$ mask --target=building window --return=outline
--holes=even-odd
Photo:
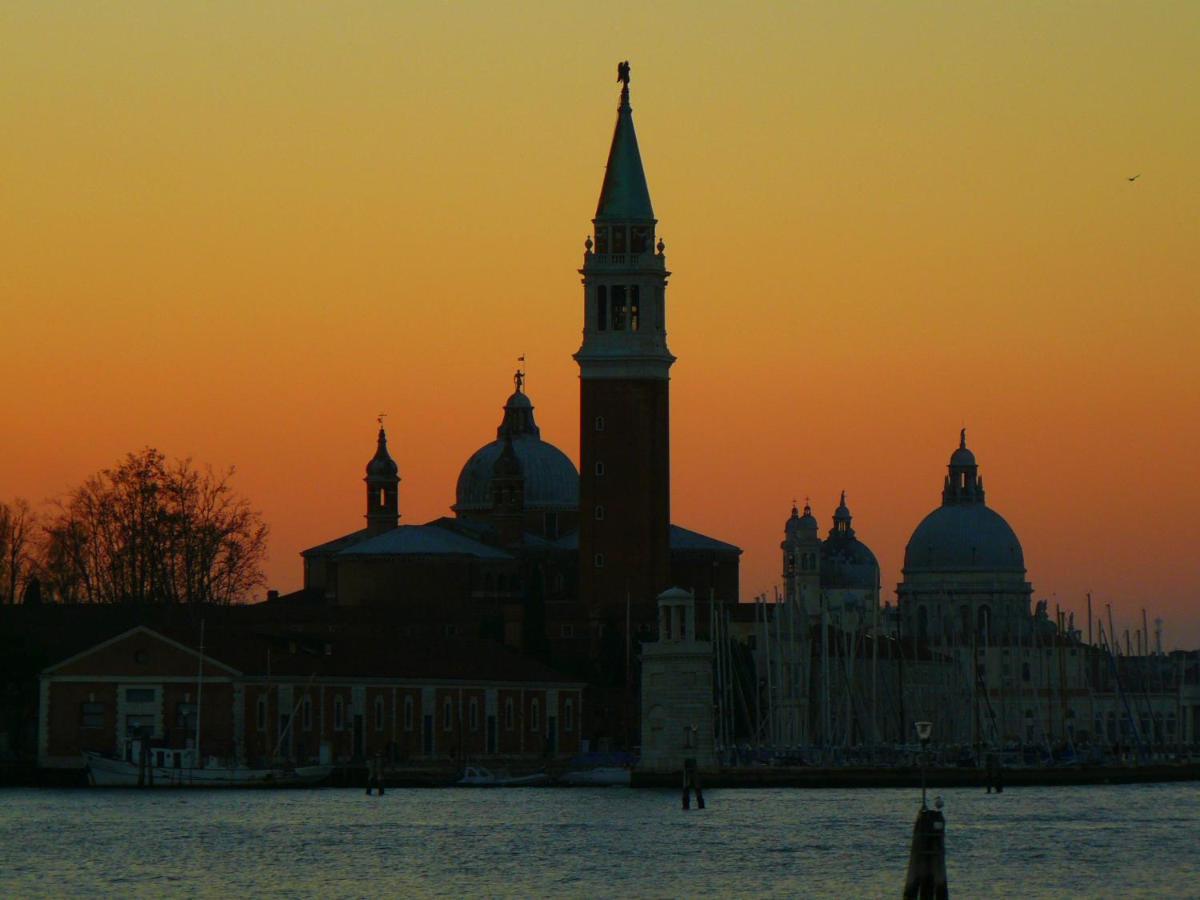
[[[154,736],[156,721],[155,715],[126,715],[126,738],[146,738]]]
[[[126,703],[153,703],[156,699],[155,689],[151,688],[128,688],[126,691]]]
[[[617,254],[622,254],[626,252],[626,231],[623,225],[613,226],[611,233],[612,243],[612,253]]]
[[[96,729],[103,728],[105,724],[105,707],[104,703],[90,702],[81,703],[80,716],[80,727],[84,729]]]
[[[539,731],[540,727],[540,701],[535,697],[531,702],[530,729],[533,733]]]
[[[665,328],[665,313],[664,290],[662,287],[656,287],[655,292],[655,307],[656,327],[657,331],[662,332]]]
[[[453,703],[451,698],[445,697],[443,704],[443,728],[446,732],[452,730],[453,722]]]
[[[1022,681],[1028,683],[1031,679],[1030,666],[1028,662],[1022,662]]]
[[[257,701],[256,710],[256,727],[258,731],[262,732],[266,730],[267,713],[267,699],[265,694],[260,694]]]
[[[605,429],[605,420],[603,416],[596,416],[594,423],[594,430],[597,432],[603,432]]]
[[[512,698],[510,697],[505,699],[504,714],[504,724],[506,732],[514,730],[514,706]]]
[[[564,702],[563,717],[564,731],[569,732],[573,731],[574,719],[574,704],[572,699],[566,699]]]
[[[303,700],[301,709],[302,721],[302,728],[306,731],[312,731],[312,702],[311,697],[306,695]]]
[[[560,627],[560,637],[565,638],[572,638],[574,635],[573,625],[569,624],[562,624]]]
[[[469,702],[468,709],[468,723],[470,731],[474,732],[478,730],[478,698],[472,697]]]
[[[596,476],[601,477],[605,475],[605,466],[603,462],[599,461],[595,463],[594,471]]]
[[[626,312],[626,290],[624,286],[614,285],[611,289],[612,308],[611,315],[612,329],[615,331],[623,331],[625,328]]]
[[[457,636],[457,626],[454,624],[446,624],[443,628],[445,638],[446,637],[453,637]],[[499,589],[503,591],[503,581],[501,581],[501,585]],[[501,576],[502,580],[503,576]]]
[[[602,285],[597,288],[597,330],[604,331],[607,329],[608,309],[607,286]]]
[[[594,559],[594,568],[604,568],[604,553],[596,553]]]
[[[638,331],[640,323],[640,288],[636,284],[629,287],[629,323],[631,331]]]
[[[605,510],[603,505],[596,505],[594,511],[594,515],[595,519],[599,521],[604,519],[605,515]]]
[[[414,702],[412,696],[406,696],[404,699],[403,713],[404,723],[404,731],[409,732],[413,731],[414,715]]]
[[[195,731],[196,725],[197,708],[196,704],[188,702],[189,703],[178,703],[176,707],[176,727],[184,730],[189,733]]]
[[[334,699],[334,728],[337,732],[343,730],[345,726],[345,718],[344,701],[342,695],[337,695]]]
[[[382,732],[384,728],[385,717],[384,710],[384,701],[382,696],[376,696],[374,702],[375,730],[378,732]]]

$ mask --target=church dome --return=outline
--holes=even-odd
[[[851,589],[878,590],[880,582],[880,569],[874,553],[858,539],[852,526],[853,518],[847,505],[845,491],[842,491],[839,504],[833,516],[833,526],[821,547],[821,581],[823,587]]]
[[[533,406],[523,389],[523,374],[517,373],[517,389],[507,400],[496,440],[478,449],[463,466],[457,481],[454,509],[457,513],[490,510],[493,504],[491,484],[497,462],[505,450],[506,438],[519,462],[524,484],[524,508],[529,511],[576,511],[579,505],[579,474],[571,460],[558,448],[542,440],[533,416]]]
[[[966,446],[964,429],[958,447],[952,455],[944,485],[942,506],[925,517],[912,534],[905,551],[904,572],[964,572],[1025,573],[1023,551],[1015,533],[1002,516],[986,506],[982,478],[978,476],[975,456]]]
[[[926,516],[913,533],[905,550],[904,572],[972,571],[1025,573],[1022,547],[1015,533],[1002,516],[981,503],[966,505],[945,505]]]

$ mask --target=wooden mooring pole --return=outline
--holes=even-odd
[[[378,788],[378,796],[382,797],[384,794],[383,761],[381,754],[377,754],[368,760],[367,773],[367,785],[366,792],[367,796],[371,796],[373,788]]]
[[[949,900],[945,862],[945,820],[940,808],[929,809],[923,805],[918,814],[914,828],[907,875],[903,895],[904,900]],[[941,807],[940,799],[934,805]]]
[[[696,797],[697,808],[701,810],[705,809],[705,804],[695,758],[687,758],[684,761],[683,778],[682,808],[686,810],[690,809],[690,795],[693,789]]]

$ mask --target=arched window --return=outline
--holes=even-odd
[[[928,641],[928,612],[925,606],[918,606],[917,617],[917,634],[919,640]]]
[[[574,724],[574,704],[573,699],[565,699],[564,704],[563,716],[564,730],[567,732],[572,732]]]
[[[601,284],[597,289],[597,330],[602,331],[607,330],[608,316],[608,301],[607,286]]]
[[[479,710],[478,705],[478,698],[472,697],[469,702],[468,711],[468,721],[469,729],[473,732],[478,731],[478,714]]]
[[[257,731],[265,731],[267,719],[267,699],[265,694],[260,694],[257,701],[256,718]]]
[[[512,698],[510,697],[505,699],[504,714],[504,726],[506,731],[513,731],[515,722],[514,711],[514,704]]]
[[[334,699],[334,729],[338,731],[343,730],[345,726],[344,701],[341,695],[337,695]]]

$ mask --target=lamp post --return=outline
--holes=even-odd
[[[930,740],[932,728],[932,722],[926,721],[919,721],[914,723],[921,746],[921,776],[922,798],[922,810],[927,809],[926,794],[926,762],[927,748]]]

